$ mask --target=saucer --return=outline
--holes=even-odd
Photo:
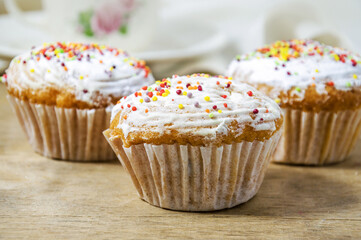
[[[130,53],[138,58],[146,60],[147,62],[176,61],[192,58],[199,57],[206,54],[220,49],[228,43],[226,36],[215,27],[202,23],[198,23],[188,18],[179,19],[169,17],[161,20],[159,25],[156,36],[145,50],[138,52],[134,51]],[[47,30],[36,27],[38,25],[25,24],[8,15],[0,16],[0,28],[4,34],[0,39],[0,57],[9,59],[28,50],[33,46],[40,45],[44,42],[56,41]],[[25,17],[31,22],[38,23],[43,21],[42,11],[26,12]]]

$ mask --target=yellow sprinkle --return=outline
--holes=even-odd
[[[277,98],[275,100],[276,103],[280,103],[281,101],[281,99]]]
[[[30,72],[34,73],[32,72],[36,71],[34,69],[30,69]]]
[[[155,96],[153,96],[152,99],[153,101],[157,101],[157,97]]]
[[[228,77],[228,80],[233,80],[233,78],[232,77]]]
[[[171,92],[167,89],[165,89],[165,93],[167,93],[167,95]]]
[[[317,69],[314,71],[317,73],[320,71]]]
[[[17,63],[20,63],[20,60],[17,60]]]
[[[142,97],[139,101],[141,102],[139,103],[143,103],[144,101]]]
[[[185,91],[184,90],[183,95],[187,95],[187,92]]]
[[[49,74],[51,72],[49,68],[47,71]]]
[[[356,79],[358,78],[356,74],[353,74],[353,78]]]
[[[210,97],[209,96],[205,96],[207,97],[204,97],[205,101],[210,101]]]
[[[337,61],[339,61],[340,58],[339,57],[336,53],[334,56],[334,59]]]
[[[115,69],[112,67],[110,67],[110,71],[113,71]]]
[[[183,109],[185,107],[181,104],[179,104],[178,107],[179,109]]]
[[[162,97],[167,97],[168,95],[168,93],[164,92],[162,95]]]
[[[157,83],[155,84],[160,85],[161,81],[160,82],[159,80],[155,82]]]
[[[222,113],[222,110],[218,110],[218,113]]]
[[[82,75],[78,78],[81,80],[85,79],[84,78]]]
[[[204,76],[205,78],[209,78],[211,76],[209,74],[205,74]]]

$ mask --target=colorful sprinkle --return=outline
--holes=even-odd
[[[181,104],[179,104],[178,107],[179,109],[183,109],[185,107]]]
[[[205,96],[204,99],[206,101],[210,101],[210,97],[209,96]]]

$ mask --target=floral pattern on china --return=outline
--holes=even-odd
[[[78,20],[79,25],[79,30],[85,35],[89,37],[98,36],[103,36],[114,32],[118,32],[119,34],[126,35],[128,30],[128,24],[131,14],[134,10],[136,5],[134,0],[113,0],[104,2],[94,9],[90,9],[80,12]]]

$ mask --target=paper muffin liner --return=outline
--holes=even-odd
[[[330,164],[340,162],[349,156],[360,134],[361,126],[361,110],[351,110],[336,112],[322,111],[318,113],[306,112],[299,110],[283,109],[284,117],[283,133],[279,144],[272,158],[272,161],[281,163],[311,165],[317,165]]]
[[[108,128],[111,115],[111,108],[92,109],[84,110],[72,108],[60,108],[43,104],[35,104],[20,100],[8,94],[8,99],[28,139],[30,144],[35,151],[44,156],[57,159],[77,161],[106,161],[116,158],[111,148],[102,135],[102,131]]]
[[[170,145],[160,145],[144,144],[134,145],[128,148],[124,148],[120,138],[110,138],[110,130],[106,130],[104,134],[122,164],[129,173],[141,199],[155,206],[174,210],[189,211],[209,211],[230,208],[247,201],[256,194],[263,180],[271,156],[277,144],[281,134],[278,132],[268,140],[264,141],[244,142],[223,145],[219,147],[213,146],[206,147],[174,144]]]

